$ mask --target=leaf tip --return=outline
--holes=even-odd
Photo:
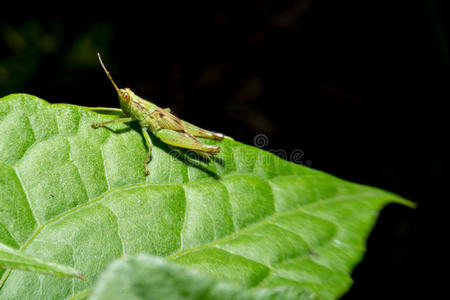
[[[397,196],[394,200],[394,202],[401,204],[413,209],[416,209],[418,205],[414,202]]]

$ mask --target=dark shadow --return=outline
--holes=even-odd
[[[155,146],[163,150],[180,161],[191,166],[196,168],[207,174],[215,179],[219,180],[221,178],[218,174],[211,170],[203,164],[210,164],[210,159],[203,157],[191,150],[181,149],[183,148],[174,147],[164,143],[156,137],[150,133],[154,146]]]
[[[224,167],[225,164],[223,159],[216,156],[212,156],[211,159],[213,161],[222,167]]]
[[[211,155],[210,157],[206,157],[192,150],[185,150],[183,149],[186,155],[193,159],[207,164],[211,161],[214,161],[212,162],[216,163],[222,167],[224,166],[224,162],[223,159],[216,157],[218,156]]]
[[[170,155],[182,162],[198,169],[207,174],[215,179],[220,179],[220,176],[203,164],[207,164],[211,161],[202,157],[193,151],[171,146],[163,142],[151,133],[150,132],[150,137],[152,141],[154,147],[158,147]],[[132,129],[140,132],[140,128],[138,125],[137,128]],[[144,137],[142,135],[142,139],[145,141]]]
[[[116,116],[118,118],[122,118],[126,116],[122,113],[118,111],[114,110],[105,110],[92,108],[88,108],[89,110],[97,113],[98,114],[112,116]]]

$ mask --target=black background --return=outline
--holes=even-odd
[[[446,203],[444,174],[449,165],[446,103],[449,99],[448,2],[439,0],[407,1],[298,1],[270,1],[208,6],[153,5],[146,10],[119,8],[109,16],[82,15],[57,17],[14,16],[0,20],[0,96],[20,92],[30,93],[51,102],[61,102],[92,106],[118,107],[115,92],[98,64],[96,52],[101,52],[105,63],[120,87],[130,87],[139,95],[165,107],[171,107],[178,116],[203,127],[225,133],[244,143],[253,144],[253,137],[262,132],[268,137],[267,150],[282,149],[289,153],[298,149],[303,151],[302,163],[345,179],[386,189],[418,203],[417,210],[390,204],[382,213],[368,241],[367,253],[352,275],[355,283],[343,299],[413,299],[421,290],[431,294],[435,289],[426,287],[424,280],[436,276],[428,266],[439,265],[443,236],[440,212],[445,212]]]

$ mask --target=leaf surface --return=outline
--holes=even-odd
[[[362,258],[367,237],[382,207],[391,202],[411,204],[396,195],[374,188],[351,183],[321,172],[285,161],[268,152],[230,140],[204,142],[221,146],[221,153],[208,163],[178,154],[152,136],[154,145],[149,177],[144,176],[143,162],[146,154],[145,143],[136,124],[118,124],[105,128],[91,129],[90,124],[110,120],[114,116],[100,115],[81,107],[60,104],[52,105],[33,96],[18,94],[0,99],[0,241],[25,253],[48,261],[71,266],[86,276],[86,280],[44,277],[28,272],[5,272],[0,281],[0,299],[66,298],[91,288],[98,274],[113,260],[122,256],[143,253],[164,257],[173,262],[210,275],[217,280],[247,288],[274,288],[287,287],[314,293],[324,299],[336,299],[351,286],[351,270]]]
[[[272,300],[291,299],[315,299],[310,293],[288,288],[269,289],[259,288],[246,288],[215,280],[213,277],[169,263],[164,259],[144,254],[114,261],[101,275],[89,299],[94,300],[132,300],[155,299],[180,300],[209,299],[221,300],[240,299],[244,300],[268,299]]]
[[[64,276],[83,278],[83,276],[73,269],[73,268],[48,262],[45,262],[39,259],[25,255],[17,250],[0,243],[0,267],[39,272],[40,273]]]

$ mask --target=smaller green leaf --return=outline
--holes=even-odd
[[[0,244],[0,268],[9,268],[16,269],[39,272],[46,274],[50,274],[62,276],[77,277],[83,280],[84,276],[79,273],[71,267],[48,262],[43,261],[37,258],[32,257],[24,254],[20,252],[1,243]]]
[[[191,300],[198,299],[224,299],[233,300],[238,299],[242,300],[265,299],[277,300],[284,299],[315,299],[316,295],[303,289],[296,289],[292,287],[264,288],[255,289],[242,287],[219,281],[209,275],[188,269],[168,262],[162,258],[145,254],[141,254],[136,256],[119,259],[115,261],[102,273],[91,294],[89,300],[101,300],[105,299],[112,300],[131,299],[129,300],[162,299],[176,300],[187,299]]]

